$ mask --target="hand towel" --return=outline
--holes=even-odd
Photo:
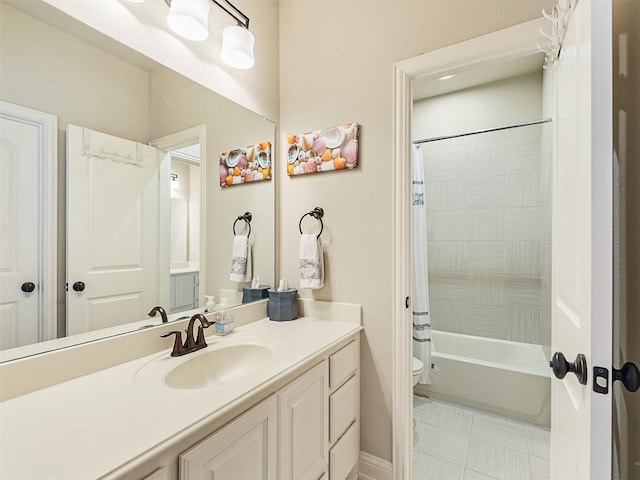
[[[252,277],[251,253],[249,241],[249,237],[246,235],[236,235],[234,237],[232,251],[232,261],[230,277],[231,280],[237,282],[250,282]]]
[[[299,253],[300,259],[300,283],[299,288],[314,289],[321,289],[324,285],[324,267],[323,252],[320,240],[316,234],[301,234]]]

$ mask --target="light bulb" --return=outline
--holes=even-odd
[[[168,24],[173,31],[184,38],[195,41],[202,41],[207,39],[209,34],[208,25],[209,7],[210,9],[209,0],[172,0],[167,20]]]
[[[223,29],[222,38],[221,59],[229,66],[240,69],[249,69],[253,67],[255,62],[253,50],[255,39],[252,33],[246,28],[239,26],[228,26]]]

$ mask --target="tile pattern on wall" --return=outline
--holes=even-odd
[[[546,428],[418,396],[414,396],[414,417],[415,421],[413,463],[413,480],[548,480],[550,476],[549,460],[550,448],[550,430]]]
[[[531,138],[515,141],[478,144],[476,140],[467,147],[423,146],[423,158],[425,166],[429,284],[432,327],[442,330],[545,345],[550,345],[550,307],[551,217],[550,155],[538,130],[532,131]]]

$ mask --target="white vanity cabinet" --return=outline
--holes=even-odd
[[[181,455],[179,460],[180,480],[202,480],[214,478],[218,480],[235,480],[242,479],[265,480],[277,480],[277,399],[272,395],[208,437]]]
[[[180,480],[201,480],[207,478],[222,480],[250,479],[255,480],[345,480],[357,464],[359,456],[359,337],[349,343],[287,384],[272,395],[236,418],[179,456]]]

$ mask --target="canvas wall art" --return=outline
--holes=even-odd
[[[266,180],[270,180],[272,173],[272,147],[271,142],[263,142],[258,144],[221,153],[219,158],[220,184],[223,187]]]
[[[294,176],[315,173],[354,169],[358,164],[358,150],[359,128],[358,123],[350,123],[339,126],[287,137],[286,155],[287,161],[287,172],[289,176]]]

